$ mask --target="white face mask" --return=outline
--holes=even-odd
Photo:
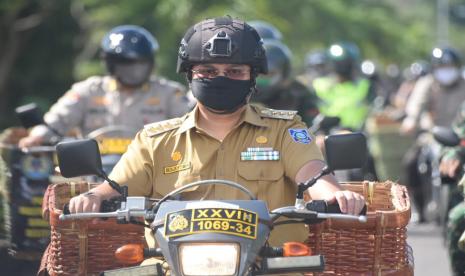
[[[437,81],[441,84],[447,86],[451,85],[456,82],[459,78],[460,76],[460,72],[458,68],[454,67],[442,67],[444,68],[439,68],[435,70],[434,71],[434,76]]]

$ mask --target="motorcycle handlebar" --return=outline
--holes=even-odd
[[[337,202],[333,203],[329,203],[323,200],[312,200],[314,201],[307,202],[305,208],[310,211],[314,211],[320,213],[322,213],[343,214]],[[365,216],[367,212],[367,207],[365,204],[363,208],[360,212],[359,215]]]

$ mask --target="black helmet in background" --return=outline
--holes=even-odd
[[[403,74],[404,79],[409,80],[417,80],[417,79],[426,75],[431,72],[431,67],[429,63],[427,61],[423,60],[416,60],[406,68],[404,69]]]
[[[274,26],[271,24],[264,21],[256,20],[252,21],[249,21],[248,24],[254,28],[258,33],[263,40],[267,39],[280,40],[282,39],[282,35],[280,31]]]
[[[133,25],[121,25],[110,30],[103,38],[101,43],[102,57],[104,59],[108,72],[116,78],[123,85],[134,88],[142,86],[149,78],[153,68],[155,55],[159,47],[157,40],[145,29],[141,27]]]
[[[353,74],[359,70],[360,56],[360,52],[358,47],[354,43],[348,42],[342,42],[340,43],[332,44],[327,51],[327,55],[332,67],[332,70],[337,74],[345,78],[349,79],[353,77]]]
[[[457,81],[461,79],[461,69],[462,61],[460,55],[456,49],[449,47],[443,47],[439,48],[434,48],[431,55],[431,63],[433,70],[433,75],[436,80],[442,85],[446,86],[450,86],[454,85]]]
[[[434,67],[449,65],[460,67],[462,63],[461,57],[459,53],[456,49],[449,47],[437,47],[432,50],[431,57],[431,65]]]
[[[259,76],[256,81],[258,93],[253,98],[258,101],[262,100],[266,101],[275,95],[275,91],[279,90],[280,86],[290,77],[291,69],[291,64],[292,54],[289,48],[281,42],[276,40],[264,40],[264,46],[268,63],[268,74]]]
[[[306,54],[305,61],[304,63],[307,70],[316,70],[321,67],[326,66],[327,66],[328,62],[328,59],[327,54],[325,50],[312,50]]]

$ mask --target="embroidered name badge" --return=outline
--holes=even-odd
[[[164,168],[164,174],[169,174],[174,173],[180,171],[186,170],[191,168],[191,164],[189,161],[188,163],[184,163],[173,166],[167,167]]]
[[[312,139],[307,129],[289,129],[289,133],[293,140],[296,142],[304,144],[309,144],[312,140]]]

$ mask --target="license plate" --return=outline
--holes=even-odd
[[[258,214],[242,209],[216,208],[200,208],[196,209],[187,209],[167,214],[165,220],[165,237],[172,237],[181,236],[198,233],[212,233],[210,232],[229,234],[251,239],[256,239],[257,232],[258,218]]]

